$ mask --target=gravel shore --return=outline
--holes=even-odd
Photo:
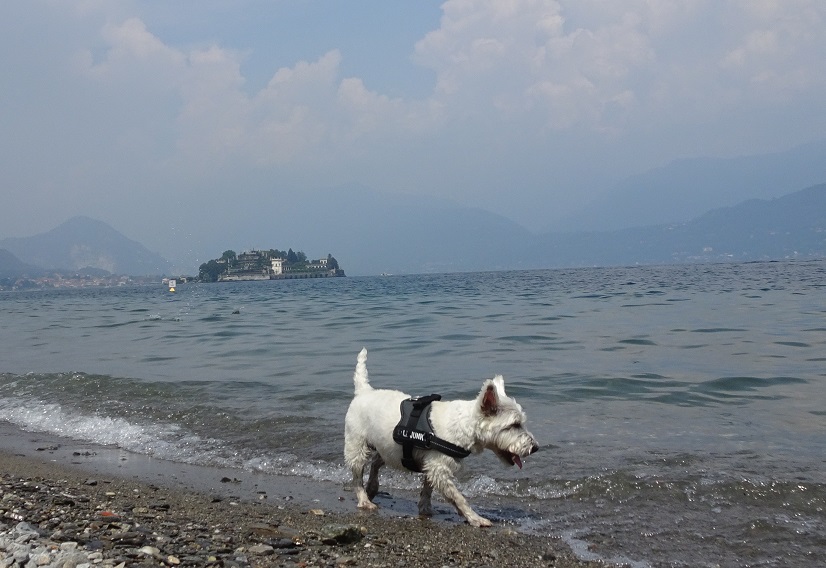
[[[237,499],[108,474],[92,477],[83,470],[34,457],[0,451],[0,567],[46,567],[213,566],[217,567],[320,566],[431,566],[584,567],[598,564],[578,561],[561,541],[519,533],[505,526],[482,530],[463,524],[419,519],[414,516],[391,516],[372,513],[329,511],[289,502],[274,503],[261,494],[257,500]]]

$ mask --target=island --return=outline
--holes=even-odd
[[[294,252],[291,248],[286,252],[275,249],[245,251],[238,254],[231,250],[225,251],[220,258],[211,260],[202,264],[199,269],[199,280],[203,282],[214,282],[314,278],[344,277],[346,273],[340,268],[336,259],[330,254],[325,258],[310,261],[303,252]]]

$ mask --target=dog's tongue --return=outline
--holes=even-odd
[[[514,454],[512,456],[512,460],[515,465],[517,465],[521,470],[522,466],[522,462],[521,459],[518,455]]]

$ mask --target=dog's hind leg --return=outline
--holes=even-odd
[[[371,501],[378,494],[379,488],[379,471],[381,467],[385,465],[385,461],[378,452],[375,452],[371,461],[369,474],[366,489],[367,496]]]
[[[352,473],[352,482],[357,500],[357,507],[363,509],[372,510],[377,509],[377,505],[373,504],[364,487],[364,471],[367,463],[374,451],[368,445],[366,439],[349,434],[346,427],[345,432],[345,460]]]
[[[433,487],[426,475],[422,475],[423,483],[418,504],[419,515],[425,517],[430,517],[433,515],[432,508],[431,499]]]

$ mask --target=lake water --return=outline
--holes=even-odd
[[[166,460],[344,485],[350,476],[342,465],[343,420],[352,392],[352,375],[358,351],[366,345],[372,384],[420,395],[435,392],[446,398],[474,398],[486,378],[503,373],[508,393],[521,403],[543,450],[527,459],[523,470],[505,468],[490,452],[466,459],[459,486],[481,514],[528,532],[564,538],[583,558],[640,566],[822,566],[826,558],[826,261],[559,270],[181,285],[174,294],[159,286],[0,293],[0,420],[26,431],[45,432]],[[383,488],[395,495],[414,495],[416,475],[383,470]],[[435,497],[438,511],[452,509]]]

